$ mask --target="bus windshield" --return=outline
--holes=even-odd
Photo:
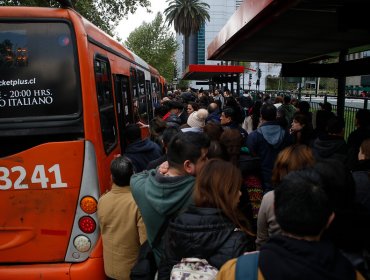
[[[80,116],[80,90],[79,75],[74,40],[70,25],[66,22],[25,22],[5,21],[0,23],[0,123],[12,121],[23,122],[47,120],[73,119]]]

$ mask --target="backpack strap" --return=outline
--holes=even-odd
[[[258,263],[259,251],[254,251],[256,252],[251,252],[241,256],[237,258],[236,268],[235,273],[235,280],[257,280],[258,278]]]
[[[162,238],[162,237],[166,231],[167,228],[169,224],[170,220],[173,217],[171,216],[167,217],[163,223],[160,228],[151,245],[152,248],[156,247],[160,242]]]

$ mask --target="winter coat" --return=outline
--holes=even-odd
[[[104,268],[106,275],[114,279],[120,279],[129,280],[129,274],[132,267],[135,263],[139,252],[140,246],[146,239],[145,226],[137,206],[132,196],[131,191],[129,186],[121,187],[113,184],[111,191],[103,195],[99,200],[97,213],[102,236],[103,248]]]
[[[324,135],[326,131],[326,127],[328,122],[331,118],[335,117],[335,115],[333,112],[324,110],[318,110],[316,113],[316,119],[315,134],[318,136]]]
[[[347,280],[356,279],[356,272],[351,264],[331,242],[327,241],[308,241],[295,239],[284,236],[278,235],[270,238],[268,242],[261,247],[259,259],[259,267],[266,280],[272,279],[275,280],[294,280],[298,279],[303,280],[316,280],[339,279]]]
[[[281,229],[279,225],[276,220],[274,209],[274,200],[275,198],[274,191],[270,191],[264,195],[261,204],[258,214],[257,225],[257,238],[256,240],[257,248],[260,248],[272,235],[280,233]]]
[[[167,123],[168,126],[175,126],[179,127],[182,123],[182,122],[181,118],[177,115],[173,113],[170,113],[167,118],[164,119]],[[185,122],[186,124],[186,121]]]
[[[168,176],[164,176],[156,172],[154,169],[152,170],[134,174],[131,178],[130,183],[133,196],[141,212],[146,228],[148,241],[151,246],[162,226],[169,218],[177,215],[181,210],[185,210],[193,201],[192,196],[195,179],[194,177],[189,175],[172,177]],[[162,241],[160,241],[158,245],[153,248],[157,263],[159,263],[163,251],[162,248]]]
[[[362,143],[365,139],[370,138],[370,125],[366,127],[360,127],[350,133],[347,140],[348,146],[347,166],[352,170],[356,168],[357,168],[358,161],[358,157],[359,149]]]
[[[356,170],[352,172],[356,187],[356,201],[362,205],[370,212],[370,160],[360,160]]]
[[[216,111],[210,113],[206,119],[206,123],[210,122],[214,122],[215,123],[220,124],[220,117],[221,113],[219,109],[216,109]]]
[[[132,162],[136,173],[140,172],[146,169],[147,166],[150,161],[157,159],[162,155],[162,151],[159,145],[150,140],[147,137],[146,139],[137,141],[128,145],[125,151],[125,156],[129,158]]]
[[[247,251],[252,251],[255,249],[254,238],[237,229],[235,225],[225,216],[222,213],[220,209],[212,208],[208,208],[190,207],[187,211],[181,214],[175,219],[171,221],[167,230],[164,243],[165,253],[159,268],[159,280],[166,280],[170,279],[170,273],[173,266],[185,257],[193,257],[205,259],[213,266],[219,269],[228,260],[239,256]]]
[[[347,157],[348,147],[343,137],[331,135],[322,135],[315,139],[313,143],[312,150],[313,148],[313,153],[316,159],[335,159],[345,163]]]
[[[271,181],[272,173],[273,166],[277,156],[280,151],[292,143],[292,139],[288,132],[284,129],[276,122],[271,121],[263,123],[258,129],[252,132],[248,135],[247,142],[247,146],[250,151],[252,155],[260,157],[261,161],[261,166],[263,185],[265,192],[272,189]]]

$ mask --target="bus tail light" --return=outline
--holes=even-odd
[[[86,252],[90,250],[91,246],[91,242],[88,237],[82,235],[78,235],[74,240],[74,245],[79,252]],[[80,255],[75,255],[78,256]]]
[[[95,231],[96,227],[96,223],[93,218],[92,218],[88,216],[85,216],[80,218],[78,224],[79,224],[79,228],[85,233],[93,233]]]
[[[82,262],[89,258],[91,252],[97,244],[100,234],[97,213],[97,202],[100,195],[99,181],[97,175],[98,173],[96,156],[94,146],[90,141],[85,141],[84,165],[82,174],[82,178],[79,197],[76,206],[76,211],[71,234],[65,258],[65,262],[72,262],[70,263]]]
[[[96,199],[90,196],[87,196],[83,198],[80,203],[81,208],[84,212],[88,214],[92,214],[96,212],[97,210],[97,203]]]

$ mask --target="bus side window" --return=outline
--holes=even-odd
[[[134,123],[136,123],[140,121],[139,106],[139,96],[138,83],[136,69],[131,67],[130,72],[131,90],[133,98],[132,102],[133,110],[133,119]]]
[[[153,119],[154,115],[153,116],[154,108],[152,96],[151,88],[151,84],[149,80],[145,80],[146,94],[147,95],[148,107],[149,121]]]
[[[151,96],[152,94],[152,102],[155,108],[156,107],[160,105],[160,95],[159,97],[158,92],[159,94],[156,82],[156,78],[152,76],[151,77],[151,85],[152,91]]]
[[[97,95],[98,101],[100,120],[101,129],[103,141],[104,148],[106,153],[109,153],[114,147],[117,143],[117,129],[115,120],[114,107],[111,78],[110,71],[109,61],[107,59],[100,56],[95,57],[95,74]]]
[[[147,124],[149,123],[148,112],[148,105],[145,87],[145,76],[143,71],[139,70],[137,70],[137,74],[139,90],[139,95],[138,110],[140,118],[140,122]]]

